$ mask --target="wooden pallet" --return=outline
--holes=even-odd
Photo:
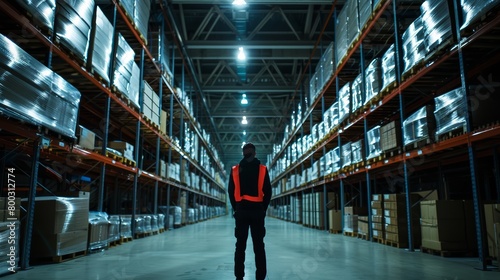
[[[165,230],[164,228],[160,228],[159,231],[160,234],[166,231]]]
[[[159,234],[159,230],[155,230],[157,231],[153,231],[152,230],[151,235],[158,235]]]
[[[367,233],[359,233],[358,231],[357,237],[364,240],[369,240],[369,237]]]
[[[387,95],[395,89],[397,88],[397,81],[393,81],[381,90],[380,92],[382,95],[381,99]]]
[[[151,232],[144,232],[142,233],[136,233],[135,235],[135,239],[147,237],[151,235]]]
[[[406,145],[405,146],[405,151],[408,151],[418,149],[427,145],[431,143],[431,140],[429,138],[425,138],[425,139],[420,140],[410,144]]]
[[[453,37],[452,37],[448,39],[439,44],[433,49],[429,51],[424,60],[427,61],[428,61],[434,60],[439,57],[443,54],[449,51],[449,46],[452,46],[454,42],[454,41]]]
[[[381,244],[385,244],[385,239],[378,237],[372,237],[373,242],[375,242]]]
[[[106,87],[110,86],[109,85],[109,82],[104,79],[101,75],[92,68],[92,69],[89,70],[89,74],[91,74],[94,78],[95,79],[100,82],[100,83]]]
[[[124,161],[124,157],[121,156],[106,150],[105,155],[107,157],[119,162],[123,163]],[[101,154],[101,150],[94,150],[94,152]]]
[[[385,240],[385,245],[397,248],[406,248],[408,247],[407,244],[389,240]]]
[[[121,244],[132,241],[133,240],[132,237],[125,237],[121,236],[120,239],[120,244]]]
[[[466,251],[452,251],[438,250],[422,247],[420,248],[421,252],[433,255],[437,255],[443,257],[474,257],[474,254],[470,252]]]
[[[81,257],[86,256],[87,252],[85,249],[84,251],[80,251],[72,253],[66,254],[59,256],[55,256],[44,258],[40,258],[36,260],[36,262],[45,263],[60,263],[68,261]]]
[[[129,166],[136,167],[136,162],[134,160],[126,158],[125,159],[124,157],[122,162],[127,165]]]
[[[391,149],[390,149],[386,151],[383,151],[383,157],[385,158],[389,158],[393,157],[402,153],[402,151],[400,147],[397,148]]]
[[[465,134],[467,131],[467,129],[465,125],[464,126],[454,129],[446,133],[442,134],[437,137],[438,141],[438,142],[446,140]]]
[[[369,159],[366,159],[366,163],[367,165],[375,163],[383,160],[384,158],[385,160],[385,155],[383,154],[380,155]]]
[[[109,242],[109,247],[114,247],[120,245],[121,245],[120,239],[112,241]]]
[[[424,67],[426,62],[424,61],[426,60],[422,59],[405,72],[402,75],[402,81],[404,81],[415,75],[418,72]]]
[[[342,230],[335,230],[331,229],[330,228],[329,233],[334,234],[341,234],[342,232]]]
[[[86,67],[86,62],[72,51],[72,50],[61,42],[59,37],[56,36],[54,40],[54,44],[66,54],[70,59],[74,61],[81,67],[85,69]]]
[[[344,236],[357,237],[357,232],[355,232],[343,231],[343,234]]]

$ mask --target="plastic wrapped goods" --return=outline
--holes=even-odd
[[[339,91],[339,96],[338,100],[339,100],[338,104],[339,108],[338,123],[340,123],[347,118],[350,112],[350,106],[351,85],[349,82],[343,86]]]
[[[367,132],[367,153],[368,151],[367,159],[370,159],[378,156],[381,155],[380,138],[380,126],[375,126]]]
[[[0,34],[0,93],[0,111],[9,116],[26,121],[32,124],[44,126],[51,130],[66,136],[74,138],[76,129],[76,121],[81,94],[77,89],[51,70],[32,57],[7,38]]]
[[[403,133],[404,145],[408,145],[419,141],[428,138],[429,134],[428,135],[427,114],[427,107],[423,107],[418,110],[403,121]]]
[[[106,82],[110,82],[109,76],[109,72],[111,60],[113,32],[114,30],[112,25],[104,14],[98,6],[96,10],[95,25],[95,30],[94,43],[92,57],[92,66],[93,70],[99,74]]]
[[[145,223],[144,216],[140,215],[136,215],[138,216],[135,216],[135,233],[146,233],[145,227]]]
[[[332,41],[327,47],[324,52],[321,58],[322,68],[322,82],[323,80],[322,86],[326,86],[324,85],[329,81],[335,70],[334,53],[334,45]]]
[[[336,55],[337,65],[338,66],[343,58],[346,56],[348,48],[348,43],[347,30],[346,25],[347,27],[347,11],[346,7],[350,1],[344,6],[338,15],[337,20],[337,24],[335,28]]]
[[[115,57],[114,75],[113,82],[113,86],[120,92],[128,96],[129,84],[132,74],[134,66],[134,62],[135,52],[130,46],[125,39],[122,34],[118,34],[117,39]]]
[[[350,0],[344,5],[344,9],[347,9],[347,38],[348,46],[351,46],[356,38],[359,36],[360,30],[359,21],[358,4],[358,0]]]
[[[467,27],[478,20],[494,7],[500,3],[500,0],[461,0],[462,13],[463,19],[463,23],[460,28],[463,29]]]
[[[395,55],[394,44],[391,44],[391,45],[388,49],[384,54],[381,60],[382,80],[382,85],[381,89],[384,89],[396,80],[396,64]]]
[[[352,164],[358,163],[363,161],[363,144],[362,146],[363,141],[361,139],[359,140],[351,143],[351,160]]]
[[[372,0],[359,0],[359,17],[360,29],[367,23],[372,13]]]
[[[132,222],[131,215],[120,215],[120,237],[125,238],[130,238],[132,237],[132,233],[131,222]]]
[[[434,113],[436,120],[436,135],[437,137],[443,134],[451,131],[458,128],[466,126],[466,115],[467,113],[464,95],[462,88],[458,88],[435,98],[435,108]]]
[[[425,42],[425,33],[423,28],[422,21],[421,17],[418,17],[407,29],[402,36],[403,51],[404,69],[403,73],[404,73],[411,69],[415,65],[424,59],[426,54]]]
[[[0,222],[0,269],[5,273],[12,267],[17,269],[17,265],[19,260],[20,252],[19,248],[20,240],[20,230],[21,226],[19,221],[11,221],[7,222]],[[13,250],[16,254],[15,258],[10,256],[10,255]]]
[[[54,27],[54,22],[56,6],[56,0],[16,0],[16,2],[20,4],[24,9],[32,15],[35,21],[35,25],[41,24],[42,25],[49,29],[47,30],[53,31]]]
[[[115,241],[120,239],[120,216],[118,215],[110,215],[108,218],[109,225],[108,228],[108,241],[110,242]]]
[[[130,78],[128,95],[127,95],[131,102],[138,108],[140,107],[139,104],[139,98],[140,78],[140,70],[137,64],[134,62],[132,66],[132,73]]]
[[[448,1],[438,0],[427,0],[420,6],[422,22],[425,34],[425,45],[427,53],[437,48],[441,44],[452,36],[452,31],[451,18],[449,10]]]
[[[340,147],[335,147],[331,152],[332,171],[333,172],[337,172],[341,167],[341,151]]]
[[[350,166],[352,163],[352,152],[351,143],[349,142],[342,145],[341,154],[342,152],[342,168]]]
[[[316,72],[311,76],[309,89],[310,93],[310,98],[311,100],[315,100],[319,91],[318,78],[318,76]]]
[[[89,217],[88,221],[89,225],[89,241],[88,245],[90,250],[94,250],[108,247],[109,227],[108,215],[103,212],[97,212],[91,211],[89,213]]]
[[[382,82],[380,62],[380,58],[375,58],[369,65],[366,70],[365,73],[365,104],[369,102],[373,98],[378,95],[381,89]]]
[[[54,28],[56,40],[69,49],[71,52],[85,63],[87,59],[87,55],[95,3],[94,0],[56,0],[57,6],[55,20],[55,28]]]
[[[351,90],[351,113],[353,113],[363,106],[363,102],[364,98],[363,93],[363,83],[362,74],[360,73],[352,83]]]
[[[148,233],[152,231],[152,216],[150,215],[143,215],[144,227],[144,232]]]
[[[145,43],[147,43],[146,39],[148,30],[150,11],[150,5],[151,1],[147,0],[148,1],[142,0],[135,0],[134,3],[134,20],[136,27],[145,40]]]

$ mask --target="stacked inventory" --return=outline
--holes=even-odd
[[[159,222],[158,215],[151,215],[151,231],[154,232],[158,232],[159,230]]]
[[[135,235],[140,234],[142,235],[146,233],[145,228],[144,216],[140,215],[136,215],[134,219],[134,231]]]
[[[367,132],[367,137],[366,135],[367,143],[367,151],[368,153],[366,157],[367,159],[371,159],[377,157],[381,155],[380,138],[380,126],[375,126]]]
[[[342,157],[341,161],[342,163],[342,168],[344,168],[350,166],[352,163],[352,149],[351,142],[350,142],[343,144],[341,149]]]
[[[134,147],[133,145],[123,141],[111,141],[108,143],[108,147],[119,152],[124,158],[134,161]]]
[[[145,81],[144,82],[143,109],[143,113],[145,117],[155,124],[159,126],[160,124],[160,102],[159,97],[149,84]]]
[[[401,139],[399,122],[393,121],[390,122],[380,127],[380,144],[381,150],[385,152],[389,152],[394,150],[400,148],[400,139]]]
[[[316,72],[314,72],[311,77],[310,81],[309,90],[310,94],[310,98],[311,100],[315,100],[319,93],[320,92],[319,83],[318,73]]]
[[[372,237],[381,240],[383,240],[385,236],[385,230],[384,207],[384,195],[379,194],[372,195],[371,207],[372,213],[370,213],[372,218]]]
[[[408,224],[407,211],[406,194],[386,194],[383,199],[384,205],[385,237],[385,241],[390,243],[397,244],[399,248],[404,248],[408,247]],[[419,224],[420,212],[420,208],[417,206],[411,208],[412,232],[414,247],[420,247],[420,229]],[[410,195],[410,203],[413,205],[418,201],[419,197],[418,195]]]
[[[111,60],[113,32],[113,27],[109,20],[106,17],[99,7],[97,7],[96,12],[95,19],[93,27],[95,29],[94,42],[92,56],[92,69],[103,79],[108,83],[110,82],[109,72]]]
[[[404,68],[403,73],[407,72],[424,59],[426,54],[425,42],[424,41],[425,33],[424,31],[421,17],[418,17],[407,29],[402,36],[403,52]]]
[[[359,23],[360,29],[364,27],[368,22],[372,14],[372,0],[359,0]]]
[[[74,87],[58,75],[32,57],[3,35],[0,35],[0,90],[2,97],[0,100],[0,112],[8,116],[25,121],[32,124],[41,125],[61,134],[70,137],[75,137],[76,123],[81,93]]]
[[[362,146],[363,140],[361,139],[357,141],[351,143],[351,160],[352,164],[356,164],[362,162],[364,158],[363,155],[363,144]]]
[[[358,227],[358,216],[366,216],[367,209],[362,207],[347,206],[345,207],[344,208],[344,223],[343,232],[345,233],[349,233],[353,234],[357,233]]]
[[[360,236],[365,239],[368,239],[369,231],[369,217],[367,216],[358,216],[358,227],[357,232],[359,237]]]
[[[342,231],[342,220],[341,211],[339,210],[331,209],[333,210],[329,210],[329,231],[331,232],[338,233]]]
[[[117,39],[115,53],[115,59],[113,79],[112,83],[115,89],[115,90],[129,98],[129,83],[130,83],[135,62],[134,63],[135,52],[130,46],[125,39],[122,34],[118,34]],[[139,101],[131,100],[135,106],[139,107],[138,102]]]
[[[137,0],[134,1],[134,5],[133,22],[135,23],[135,27],[139,32],[141,36],[145,43],[147,43],[146,37],[147,35],[149,22],[150,10],[151,1]]]
[[[350,2],[353,1],[348,1],[344,6],[338,15],[337,19],[337,23],[335,27],[335,35],[336,55],[335,55],[337,62],[337,67],[342,62],[347,53],[348,47],[348,42],[347,27],[346,29],[347,23],[347,8]]]
[[[484,211],[486,230],[487,243],[489,256],[498,260],[500,259],[498,254],[500,247],[500,240],[496,239],[500,236],[500,204],[484,204]]]
[[[435,49],[444,42],[452,36],[452,31],[451,18],[448,5],[448,1],[436,0],[427,0],[420,6],[422,23],[425,34],[425,38],[424,40],[427,53]]]
[[[132,222],[131,215],[120,215],[120,237],[123,238],[131,238],[132,236],[132,231],[131,224]]]
[[[366,77],[365,82],[365,105],[372,99],[377,96],[382,88],[381,87],[382,81],[381,72],[380,59],[376,57],[370,64],[367,68],[365,72]]]
[[[348,47],[351,47],[355,40],[359,35],[360,31],[359,21],[358,6],[358,0],[351,0],[346,3],[343,9],[347,9],[347,42]]]
[[[35,210],[33,228],[34,228],[31,245],[31,257],[34,259],[49,257],[63,256],[69,254],[87,251],[88,236],[89,198],[48,197],[37,197],[35,200]],[[28,201],[23,199],[23,203],[26,207]]]
[[[365,98],[364,97],[363,81],[362,77],[362,73],[360,73],[355,79],[352,83],[351,92],[351,108],[350,113],[354,113],[363,106]]]
[[[464,202],[459,200],[455,201],[447,200],[430,200],[430,201],[421,201],[421,220],[422,246],[423,250],[428,249],[440,251],[458,251],[463,252],[467,251],[467,232],[465,215]]]
[[[381,64],[382,80],[383,83],[381,89],[385,89],[387,87],[392,83],[396,81],[396,62],[395,55],[394,44],[391,44],[387,51],[384,54],[381,60]]]
[[[436,140],[440,136],[444,134],[452,131],[458,128],[465,128],[466,124],[466,116],[467,112],[466,107],[466,100],[464,92],[461,88],[451,91],[435,98],[435,108],[434,113],[436,121]]]
[[[114,242],[120,240],[120,216],[118,215],[110,215],[108,218],[108,242]]]
[[[143,223],[143,229],[144,233],[151,233],[152,231],[152,216],[150,215],[142,215]]]
[[[422,140],[427,140],[431,134],[429,134],[429,128],[430,130],[428,118],[432,118],[433,116],[432,114],[428,115],[429,107],[425,106],[427,107],[423,107],[415,112],[403,121],[403,135],[404,145],[406,146],[411,144],[416,143]]]
[[[140,107],[139,102],[140,79],[140,69],[136,62],[133,62],[132,66],[132,70],[129,82],[128,88],[127,97],[132,103],[134,105],[138,108]]]
[[[88,247],[89,251],[107,248],[108,247],[109,227],[108,215],[103,212],[92,212],[94,211],[88,213],[89,232],[89,236]]]
[[[471,25],[485,15],[491,9],[500,3],[500,0],[461,0],[462,13],[463,19],[463,23],[460,29],[463,29]]]
[[[40,0],[36,1],[30,0],[16,0],[17,4],[18,3],[34,18],[35,24],[40,24],[45,27],[52,32],[54,28],[54,22],[56,6],[56,0]]]
[[[87,60],[87,55],[88,49],[95,3],[94,0],[57,0],[57,5],[54,28],[56,38],[55,39],[67,48],[79,59],[85,63]]]
[[[350,108],[351,85],[349,82],[343,86],[339,91],[339,96],[338,100],[339,100],[338,104],[339,108],[338,123],[340,123],[346,119],[349,116]]]
[[[323,83],[322,87],[324,87],[327,82],[329,81],[335,70],[334,59],[334,44],[332,41],[325,50],[320,60],[322,64],[322,79]],[[313,100],[315,99],[311,99],[311,103]]]

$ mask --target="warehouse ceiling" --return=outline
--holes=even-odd
[[[175,20],[172,24],[176,30],[180,45],[184,47],[187,55],[184,59],[189,75],[184,76],[184,88],[188,91],[191,87],[195,93],[191,96],[198,107],[194,112],[204,128],[213,133],[211,142],[219,149],[219,154],[227,168],[241,160],[241,147],[243,142],[253,142],[257,147],[258,157],[265,162],[268,154],[272,153],[273,144],[282,142],[286,124],[290,124],[290,118],[299,101],[304,99],[298,90],[299,81],[306,82],[309,71],[313,71],[321,54],[321,47],[326,47],[333,39],[333,20],[329,22],[329,27],[322,35],[322,42],[316,51],[315,46],[332,9],[332,1],[319,0],[315,1],[248,1],[245,7],[237,7],[231,4],[233,0],[217,1],[172,0],[168,7]],[[181,55],[177,55],[174,71],[178,87],[182,79],[183,62]],[[241,62],[237,59],[239,47],[244,49],[247,61]],[[240,103],[244,93],[249,104]],[[242,124],[243,115],[247,118],[248,124]],[[306,67],[311,60],[313,67]],[[198,85],[201,89],[201,95],[197,89]],[[204,97],[206,105],[202,105]],[[340,4],[346,1],[336,1]]]

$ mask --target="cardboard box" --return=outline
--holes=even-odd
[[[496,248],[494,224],[500,223],[500,204],[484,204],[484,213],[486,230],[488,250],[490,257],[498,257]]]
[[[384,205],[382,201],[371,201],[371,205],[372,209],[383,209],[383,205]]]
[[[133,145],[123,141],[111,141],[108,143],[108,147],[116,150],[122,153],[125,158],[133,160],[134,158],[134,147]]]
[[[36,259],[48,257],[61,256],[78,252],[87,251],[87,245],[88,231],[87,229],[54,234],[45,233],[39,231],[35,228],[32,241],[31,258]]]
[[[341,211],[337,210],[329,210],[329,230],[336,231],[341,231],[342,229],[341,215]]]
[[[357,232],[358,226],[358,215],[345,214],[344,217],[344,226],[343,231],[346,232]]]
[[[368,223],[368,216],[358,216],[358,233],[364,234],[368,234],[368,228],[369,230]]]
[[[76,135],[78,138],[78,142],[77,144],[84,149],[93,150],[95,149],[95,140],[96,136],[95,133],[84,127],[80,125],[77,127],[77,131]]]
[[[359,207],[348,206],[344,207],[344,214],[347,215],[347,214],[354,215],[361,215],[366,216],[367,214],[367,208],[365,207]]]

